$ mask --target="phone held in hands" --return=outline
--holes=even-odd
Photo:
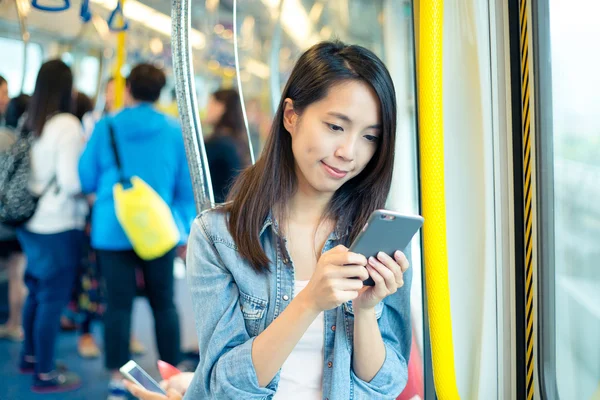
[[[120,371],[126,378],[149,391],[166,395],[166,393],[154,379],[143,369],[142,369],[135,361],[131,360],[119,369]]]
[[[423,216],[415,215],[407,215],[387,210],[375,210],[370,216],[368,221],[350,247],[349,251],[356,253],[361,254],[367,258],[372,257],[377,257],[378,252],[383,252],[389,255],[393,258],[395,251],[399,250],[404,252],[417,232],[422,226],[424,222]],[[374,281],[370,278],[363,282],[365,286],[375,286]]]

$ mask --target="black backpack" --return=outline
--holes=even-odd
[[[30,191],[29,186],[31,171],[31,148],[35,136],[31,133],[22,132],[14,144],[7,150],[0,154],[0,223],[13,227],[17,227],[23,224],[33,217],[39,200],[44,195],[48,189],[55,181],[55,176],[40,195],[35,194]]]

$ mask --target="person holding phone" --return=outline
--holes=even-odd
[[[188,277],[199,340],[199,364],[184,398],[197,399],[395,399],[407,383],[407,366],[411,343],[410,307],[409,300],[411,273],[407,256],[396,250],[391,256],[381,253],[369,259],[348,250],[374,210],[383,208],[391,186],[396,130],[396,103],[393,82],[385,66],[377,56],[363,47],[335,42],[322,42],[308,49],[297,62],[285,87],[266,146],[256,164],[242,172],[234,184],[224,205],[204,212],[195,220],[189,240],[187,257]],[[367,287],[362,282],[371,277],[376,285]],[[136,391],[137,397],[144,398],[144,391]]]

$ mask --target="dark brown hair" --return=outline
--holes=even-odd
[[[62,60],[56,59],[45,62],[41,67],[38,74],[34,91],[27,112],[27,119],[25,123],[25,127],[37,136],[41,135],[46,122],[48,118],[57,113],[69,113],[73,111],[72,108],[73,96],[72,92],[73,82],[73,76],[70,68]]]
[[[81,92],[77,92],[75,101],[74,114],[81,123],[84,115],[94,109],[94,104],[90,97],[85,94]]]
[[[127,84],[132,97],[138,101],[154,103],[159,99],[162,90],[166,84],[166,78],[165,74],[162,70],[151,64],[143,63],[135,66],[131,71],[126,81]]]
[[[214,138],[226,136],[231,137],[234,143],[240,157],[244,164],[248,164],[250,159],[249,154],[250,149],[248,145],[247,134],[245,128],[240,98],[238,92],[232,89],[221,89],[212,94],[215,100],[224,105],[224,113],[214,127],[213,136]]]
[[[381,122],[381,137],[375,154],[362,172],[337,190],[331,200],[323,217],[336,221],[338,228],[344,231],[350,228],[346,241],[350,242],[357,236],[373,211],[384,206],[390,189],[394,159],[396,123],[396,102],[393,82],[384,64],[374,53],[360,46],[344,44],[340,42],[322,42],[308,49],[297,62],[284,89],[265,148],[256,164],[243,172],[232,187],[225,210],[229,212],[228,228],[242,257],[248,261],[257,272],[268,272],[269,259],[260,244],[259,233],[270,211],[280,206],[284,207],[296,190],[297,180],[295,173],[291,138],[283,124],[284,100],[288,98],[292,99],[295,112],[300,115],[307,106],[324,98],[332,87],[342,82],[352,80],[364,82],[372,87],[380,102]]]

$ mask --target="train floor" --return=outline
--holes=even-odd
[[[0,339],[0,400],[106,400],[108,392],[109,373],[103,367],[103,357],[89,360],[81,358],[77,352],[77,333],[71,332],[61,332],[56,345],[56,356],[58,360],[65,363],[69,369],[80,375],[83,384],[81,388],[73,392],[58,394],[35,394],[30,391],[32,376],[20,374],[17,365],[21,344]],[[132,333],[146,346],[146,354],[132,358],[152,376],[158,380],[159,375],[156,363],[157,359],[157,354],[154,337],[154,323],[150,307],[145,298],[137,298],[134,305]],[[181,273],[176,274],[176,301],[180,317],[182,340],[182,346],[184,350],[192,349],[196,343],[193,316],[191,309],[191,303],[185,282]],[[93,335],[102,349],[102,333],[103,325],[97,321],[92,327]]]

